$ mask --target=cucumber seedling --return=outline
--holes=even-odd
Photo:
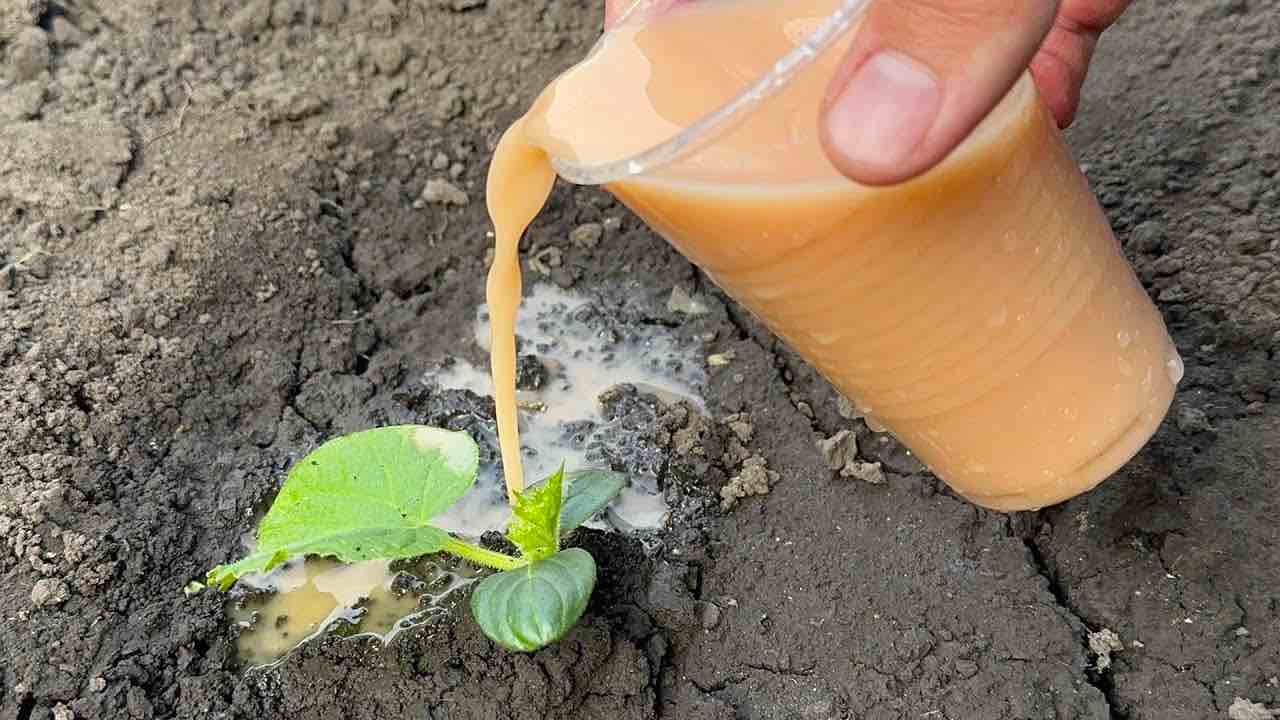
[[[499,645],[515,651],[531,652],[558,640],[582,617],[597,578],[595,561],[585,549],[562,547],[564,537],[608,504],[623,489],[624,476],[609,471],[590,469],[567,473],[562,468],[546,480],[514,495],[506,537],[519,549],[515,556],[474,545],[432,525],[431,520],[456,502],[475,484],[479,463],[478,446],[468,434],[424,426],[404,425],[362,431],[330,440],[297,462],[258,528],[256,550],[246,558],[210,569],[204,583],[225,592],[245,573],[263,573],[292,558],[310,555],[334,557],[343,562],[408,558],[444,552],[498,571],[478,583],[471,597],[472,614],[484,633]],[[187,593],[199,591],[199,582],[188,586]]]

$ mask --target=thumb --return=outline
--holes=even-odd
[[[950,153],[1010,89],[1028,65],[1055,18],[1058,0],[874,0],[856,33],[850,49],[829,88],[821,123],[824,146],[835,168],[855,181],[874,186],[905,181],[933,167]]]

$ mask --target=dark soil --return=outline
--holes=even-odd
[[[1280,32],[1280,6],[1267,0],[1141,0],[1102,45],[1072,143],[1186,360],[1187,375],[1168,420],[1148,449],[1096,492],[1036,514],[985,513],[950,496],[899,447],[840,415],[833,390],[601,191],[562,187],[527,239],[551,281],[594,299],[612,323],[658,323],[735,359],[711,371],[705,395],[715,422],[623,394],[613,412],[636,417],[629,439],[655,456],[675,511],[669,531],[649,550],[613,534],[586,537],[604,567],[585,621],[560,645],[530,656],[499,653],[464,615],[404,633],[387,649],[362,639],[316,642],[271,671],[243,674],[218,595],[183,596],[182,585],[232,556],[291,462],[331,434],[391,421],[433,421],[486,433],[487,400],[423,389],[421,373],[454,355],[478,359],[470,339],[489,243],[481,191],[494,140],[548,79],[582,53],[599,31],[600,9],[593,0],[66,0],[0,0],[0,452],[0,720],[88,718],[751,718],[1224,718],[1236,697],[1280,707]],[[888,482],[878,485],[842,478],[827,468],[814,442],[848,428],[859,436],[863,459],[882,462]],[[719,489],[748,465],[773,487],[721,510]],[[712,313],[692,320],[665,308],[674,283],[706,292]],[[1088,638],[1106,628],[1123,644],[1103,670]],[[600,222],[600,244],[571,242],[572,231]]]

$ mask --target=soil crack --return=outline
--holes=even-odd
[[[704,686],[690,677],[689,682],[702,693],[706,695],[713,695],[723,691],[735,685],[745,682],[748,678],[743,675],[736,675],[717,680],[709,685]]]
[[[745,663],[745,667],[755,670],[781,676],[808,678],[812,676],[817,664],[811,664],[805,667],[797,669],[783,667],[764,664],[749,663]]]
[[[1048,589],[1058,605],[1076,619],[1087,632],[1080,640],[1085,658],[1089,658],[1088,634],[1097,630],[1079,612],[1071,603],[1067,592],[1046,562],[1044,554],[1035,539],[1035,534],[1038,530],[1038,526],[1032,532],[1022,538],[1037,572],[1047,581]],[[1110,672],[1090,672],[1086,667],[1084,680],[1101,693],[1107,705],[1108,715],[1113,720],[1127,720],[1127,716],[1119,710],[1119,703],[1115,693],[1114,680]]]

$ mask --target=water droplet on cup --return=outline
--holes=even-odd
[[[1127,330],[1122,330],[1117,333],[1117,340],[1121,348],[1125,348],[1129,346],[1133,338]]]
[[[1176,385],[1180,382],[1184,375],[1185,371],[1184,363],[1176,350],[1171,349],[1166,359],[1165,364],[1166,371],[1170,381]]]
[[[987,325],[994,328],[1003,326],[1007,321],[1008,314],[1007,307],[1002,306],[1002,307],[988,318]]]

